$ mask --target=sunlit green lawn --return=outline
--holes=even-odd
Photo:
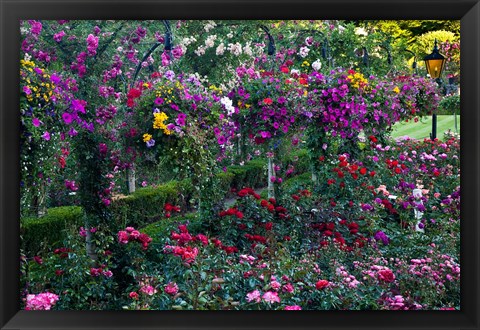
[[[394,129],[392,133],[392,138],[397,138],[403,136],[408,136],[415,139],[420,139],[429,138],[432,130],[432,117],[426,117],[415,123],[412,119],[406,123],[404,122],[398,123],[394,125]],[[448,131],[449,129],[453,132],[455,132],[455,120],[453,115],[437,115],[437,138],[443,139],[444,132]],[[457,123],[458,131],[460,134],[460,116],[457,116]]]

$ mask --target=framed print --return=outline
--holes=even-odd
[[[24,1],[0,0],[2,20],[1,79],[1,291],[1,329],[100,328],[139,329],[191,329],[215,327],[238,329],[297,328],[478,329],[479,218],[479,59],[480,5],[477,0],[408,2],[404,1],[190,1]]]

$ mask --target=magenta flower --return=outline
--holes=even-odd
[[[226,141],[225,137],[221,135],[221,137],[220,135],[217,139],[218,144],[221,145],[225,144],[226,142]]]
[[[87,42],[87,46],[88,54],[89,56],[93,56],[96,55],[96,49],[98,48],[98,44],[99,38],[91,34],[89,34],[86,40]]]
[[[49,132],[47,131],[46,130],[42,136],[42,138],[46,140],[47,141],[49,141],[51,137]]]
[[[248,302],[252,302],[253,301],[257,303],[261,302],[260,293],[258,290],[254,290],[246,295],[246,298]]]
[[[55,294],[47,292],[45,293],[41,293],[36,295],[32,294],[27,295],[26,300],[26,305],[25,310],[50,310],[53,305],[59,300],[59,296]]]
[[[172,282],[171,282],[167,284],[164,289],[165,293],[166,293],[173,296],[174,295],[178,293],[178,285],[176,283]]]
[[[37,118],[33,118],[32,121],[32,123],[34,127],[39,127],[41,125],[41,121]]]
[[[29,87],[28,86],[24,86],[23,88],[23,92],[27,95],[30,95],[31,93],[31,91]]]
[[[65,35],[65,33],[63,30],[58,33],[54,34],[53,39],[57,42],[61,42],[61,41]]]
[[[302,310],[302,308],[300,306],[296,305],[292,305],[290,306],[285,306],[284,310]]]
[[[87,236],[87,232],[84,227],[80,227],[79,231],[79,235],[82,237],[86,237]]]
[[[156,293],[157,293],[157,291],[154,287],[150,285],[145,285],[147,286],[144,286],[139,290],[140,292],[145,294],[151,296]]]
[[[73,120],[73,116],[69,113],[66,112],[62,114],[62,118],[64,122],[64,123],[68,125],[72,123]]]

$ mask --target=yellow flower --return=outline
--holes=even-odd
[[[308,91],[306,89],[303,94],[303,96],[307,97],[306,96],[308,95]]]
[[[147,142],[151,140],[152,139],[152,135],[147,133],[145,134],[143,134],[143,142]]]
[[[400,90],[398,86],[396,86],[393,90],[394,92],[398,94],[399,92],[400,94]]]
[[[302,67],[307,66],[311,65],[310,64],[308,61],[304,61],[301,65]]]

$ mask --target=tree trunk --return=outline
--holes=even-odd
[[[268,198],[275,198],[274,184],[271,180],[271,178],[275,176],[274,167],[274,166],[272,158],[268,158],[268,190],[267,188],[268,194]]]
[[[98,256],[96,253],[96,246],[92,239],[92,233],[90,232],[90,228],[87,224],[85,229],[86,231],[86,249],[87,255],[95,262],[99,261],[98,260]]]
[[[136,178],[135,174],[135,164],[132,164],[132,167],[128,169],[127,170],[127,178],[128,190],[129,194],[130,194],[134,193],[136,189],[135,182]]]
[[[37,207],[36,211],[37,213],[37,217],[41,217],[45,215],[46,213],[46,206],[45,202],[46,196],[46,186],[44,182],[43,181],[39,184],[39,188],[37,202],[36,208]]]

